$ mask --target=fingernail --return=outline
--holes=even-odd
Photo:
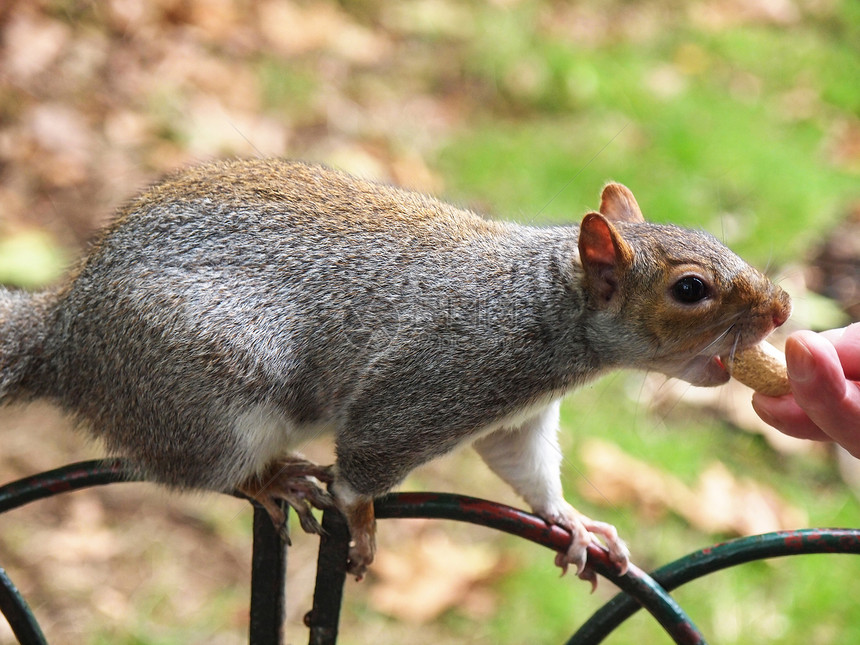
[[[815,376],[816,367],[814,357],[805,343],[792,339],[786,346],[787,371],[790,379],[795,382],[800,383],[804,383],[812,380]]]

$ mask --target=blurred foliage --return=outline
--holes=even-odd
[[[496,211],[530,219],[570,220],[595,203],[595,187],[611,178],[628,184],[641,199],[644,211],[651,219],[707,228],[754,261],[783,263],[808,245],[808,231],[821,230],[840,217],[858,192],[857,159],[838,161],[841,130],[860,110],[860,85],[856,81],[858,54],[856,44],[833,39],[833,29],[824,21],[805,21],[788,29],[761,24],[708,32],[666,15],[668,23],[647,39],[613,39],[601,45],[574,42],[536,24],[535,5],[525,4],[515,12],[491,16],[473,46],[469,69],[477,78],[500,85],[497,109],[442,151],[441,165],[458,194],[482,197]]]
[[[22,232],[0,239],[0,282],[33,288],[56,281],[66,267],[64,251],[58,247],[54,241],[42,231],[35,230]]]
[[[601,184],[612,178],[631,186],[648,218],[708,229],[745,256],[783,278],[797,277],[796,265],[835,223],[860,207],[860,4],[853,0],[676,0],[551,2],[540,0],[340,0],[106,0],[9,0],[0,4],[0,281],[30,288],[53,282],[122,201],[163,172],[213,156],[280,155],[322,161],[356,173],[440,194],[484,212],[525,222],[574,222],[597,205]],[[22,510],[3,520],[0,559],[35,607],[52,643],[241,643],[247,631],[247,532],[232,506],[203,498],[162,499],[146,487],[118,491],[109,490]],[[784,449],[761,435],[738,431],[725,412],[749,403],[724,396],[703,405],[685,389],[654,413],[651,404],[669,393],[628,375],[613,375],[570,396],[563,409],[566,489],[577,508],[619,526],[641,567],[658,566],[731,533],[707,532],[669,509],[649,514],[641,503],[600,503],[600,485],[589,481],[580,447],[588,437],[609,440],[629,454],[689,485],[715,460],[736,477],[756,480],[808,515],[810,525],[860,525],[860,505],[829,450]],[[507,537],[444,524],[451,539],[488,544],[505,554],[496,576],[470,582],[467,596],[434,621],[416,625],[382,612],[372,601],[379,577],[348,586],[340,643],[561,642],[613,593],[606,583],[592,596],[576,579],[559,580],[551,555]],[[681,589],[675,595],[714,643],[843,643],[860,641],[852,590],[860,568],[853,558],[814,556],[746,565]],[[0,460],[4,480],[95,453],[55,417],[3,411],[4,445]],[[419,470],[405,486],[451,490],[517,503],[470,453],[462,452]],[[288,640],[304,641],[315,541],[298,535],[290,562]],[[380,525],[380,552],[403,550],[423,538],[424,525],[392,522]],[[647,615],[631,619],[609,642],[664,642],[665,638]]]

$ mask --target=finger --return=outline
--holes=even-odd
[[[763,421],[785,434],[796,438],[817,441],[833,441],[830,437],[818,427],[798,405],[792,396],[772,397],[756,393],[752,397],[752,404],[755,411]]]
[[[786,345],[786,355],[789,377],[795,400],[816,426],[856,456],[860,455],[860,389],[857,384],[846,380],[836,349],[827,339],[811,332],[798,332],[790,337]]]
[[[839,357],[845,375],[848,379],[855,380],[860,380],[860,323],[855,323],[841,330],[832,330],[822,334],[833,343]]]
[[[820,332],[819,331],[819,335],[825,338],[835,345],[837,344],[845,333],[848,328],[846,326],[842,328],[830,329]]]

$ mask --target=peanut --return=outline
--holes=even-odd
[[[723,362],[732,377],[756,391],[769,396],[781,396],[791,392],[787,375],[785,357],[782,352],[769,343],[764,341],[759,344],[736,353],[733,358],[729,356],[721,357]]]

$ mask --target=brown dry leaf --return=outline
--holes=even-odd
[[[222,42],[230,38],[234,31],[244,22],[240,13],[240,5],[229,0],[194,0],[188,3],[188,21],[200,29],[207,39]]]
[[[79,111],[65,104],[53,102],[45,102],[36,106],[30,111],[26,125],[27,131],[31,140],[42,152],[43,181],[48,185],[57,186],[69,186],[85,181],[93,145],[93,133],[84,115]]]
[[[668,508],[693,504],[692,492],[681,482],[663,472],[625,454],[612,444],[597,440],[591,440],[582,445],[581,454],[587,469],[586,478],[589,482],[588,486],[581,487],[581,492],[588,500],[604,505],[620,505],[631,506],[635,504],[646,517],[654,518],[663,515]]]
[[[369,604],[377,611],[411,623],[419,624],[431,621],[452,607],[474,607],[486,609],[487,603],[494,604],[485,589],[477,586],[486,581],[498,570],[501,557],[499,553],[488,544],[470,544],[454,543],[443,531],[427,530],[402,543],[400,551],[385,550],[378,553],[373,568],[373,574],[378,580],[369,592]]]
[[[829,154],[836,164],[842,165],[849,169],[855,169],[860,168],[860,120],[851,119],[838,121],[832,126],[828,137],[829,141],[828,146]]]
[[[719,462],[712,463],[701,474],[695,487],[691,488],[675,477],[628,455],[612,444],[597,440],[590,440],[582,447],[582,455],[587,468],[586,477],[591,485],[582,489],[583,495],[599,504],[637,506],[646,516],[657,517],[666,512],[673,512],[684,518],[694,527],[705,532],[746,535],[799,527],[806,524],[806,516],[802,511],[788,504],[769,488],[749,478],[736,478]]]
[[[390,51],[390,45],[384,34],[367,29],[354,22],[333,3],[318,3],[305,7],[283,0],[268,0],[257,6],[259,18],[259,30],[266,41],[271,47],[285,56],[293,56],[322,51],[331,52],[348,61],[358,64],[371,64],[381,61]]]
[[[187,139],[187,148],[199,155],[221,156],[242,155],[257,155],[263,157],[284,155],[288,151],[289,130],[283,123],[267,116],[259,116],[252,112],[232,110],[215,99],[208,97],[202,97],[189,102],[187,120],[180,125]],[[223,127],[226,122],[231,127]]]
[[[696,23],[706,30],[718,30],[746,24],[771,24],[785,26],[795,24],[803,15],[792,0],[715,0],[691,5],[691,16]]]
[[[784,529],[794,529],[807,523],[806,513],[781,500],[775,491],[747,477],[736,478],[722,463],[713,462],[701,474],[695,490],[698,503],[689,509],[685,515],[693,525],[711,532],[729,532],[741,535],[749,535]]]
[[[69,27],[57,21],[26,11],[22,11],[13,17],[5,31],[5,54],[2,61],[2,67],[7,75],[16,81],[25,82],[48,69],[57,59],[67,45],[70,38],[70,31]]]

